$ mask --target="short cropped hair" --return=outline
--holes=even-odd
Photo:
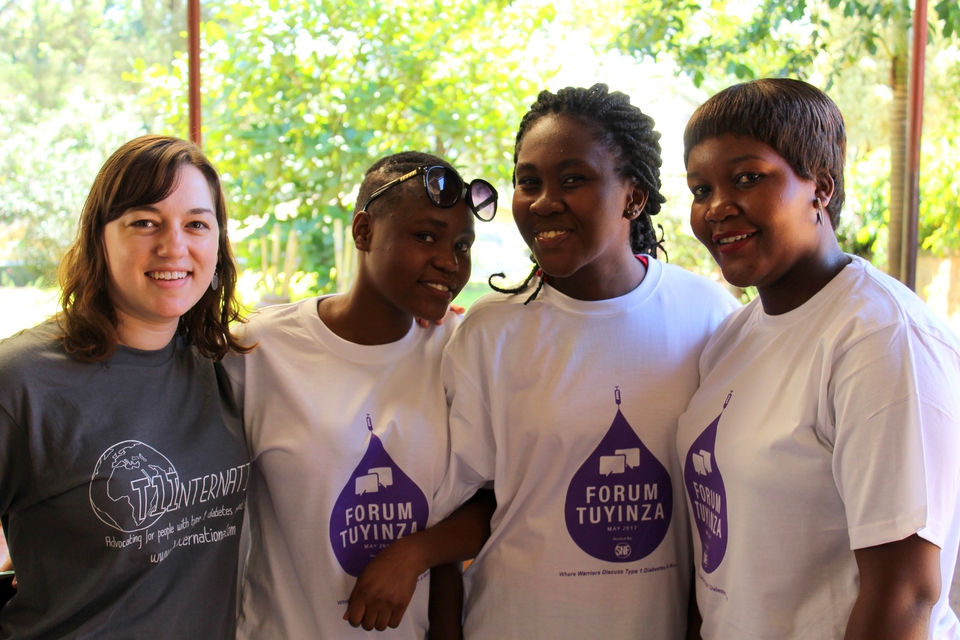
[[[240,319],[239,305],[235,298],[237,272],[227,235],[227,212],[218,172],[195,144],[174,137],[146,135],[127,142],[111,155],[96,177],[81,213],[77,237],[67,250],[60,264],[58,274],[61,288],[60,309],[56,318],[62,333],[61,339],[65,350],[76,358],[87,361],[105,361],[113,355],[118,344],[118,317],[107,291],[108,269],[104,235],[105,226],[132,208],[155,204],[165,199],[175,189],[181,167],[191,165],[201,171],[209,184],[219,230],[218,265],[219,289],[206,289],[202,297],[181,319],[177,331],[204,356],[218,360],[231,349],[242,353],[250,350],[241,346],[229,331],[229,324]]]
[[[803,81],[784,78],[767,78],[734,85],[714,95],[696,110],[687,124],[684,134],[684,162],[686,166],[692,148],[704,140],[726,134],[753,138],[768,145],[781,155],[801,178],[809,180],[830,176],[834,182],[834,193],[826,208],[833,226],[837,228],[844,199],[844,169],[846,149],[846,135],[843,117],[835,103],[821,90]]]
[[[406,151],[383,157],[375,162],[366,172],[358,193],[357,202],[355,206],[355,213],[360,211],[374,191],[391,181],[422,166],[443,166],[451,170],[456,171],[450,163],[435,155],[414,151]],[[380,207],[385,210],[396,205],[397,201],[404,192],[411,187],[407,183],[396,187],[378,197],[375,202],[380,203]],[[422,181],[412,180],[409,183],[419,185],[418,189],[423,189]]]

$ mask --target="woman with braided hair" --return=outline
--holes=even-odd
[[[527,131],[540,119],[548,115],[570,115],[586,124],[585,117],[602,124],[595,132],[599,142],[613,148],[619,148],[620,156],[615,170],[623,177],[634,180],[647,194],[645,206],[634,206],[630,223],[630,246],[634,255],[646,254],[656,258],[658,249],[664,249],[657,238],[651,217],[659,212],[665,199],[659,192],[660,184],[659,169],[661,165],[659,140],[660,134],[654,130],[654,120],[629,103],[629,96],[619,92],[609,93],[606,85],[598,84],[588,89],[566,88],[555,94],[548,91],[541,92],[537,100],[522,120],[516,137],[514,161],[517,165],[522,140]],[[527,289],[533,279],[538,277],[539,283],[527,302],[534,300],[545,282],[543,270],[536,263],[526,280],[519,287],[503,288],[493,284],[493,279],[504,274],[494,274],[490,280],[491,287],[500,293],[519,293]],[[524,237],[529,246],[534,250],[529,238]],[[514,181],[516,186],[517,177],[515,172]]]
[[[472,306],[445,351],[441,370],[450,408],[451,462],[438,500],[460,503],[491,482],[498,502],[490,523],[490,536],[465,575],[465,638],[617,638],[674,639],[685,637],[691,577],[690,532],[675,444],[677,420],[699,384],[697,358],[713,330],[738,303],[717,284],[655,259],[659,246],[650,217],[660,210],[660,149],[655,124],[623,95],[599,85],[543,93],[523,119],[516,139],[513,208],[514,219],[535,260],[534,272],[520,288],[489,294]],[[442,544],[417,544],[430,537],[431,529],[401,541],[413,557],[436,553]],[[467,539],[450,531],[447,538]]]

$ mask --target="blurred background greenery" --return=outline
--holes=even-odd
[[[664,136],[664,191],[669,201],[660,217],[670,261],[719,279],[712,259],[690,234],[680,135],[691,110],[716,90],[742,79],[772,75],[798,76],[826,89],[844,111],[849,131],[847,203],[839,231],[845,249],[885,266],[888,219],[901,213],[889,204],[902,148],[907,35],[912,6],[904,0],[516,0],[436,0],[415,4],[393,0],[210,0],[202,4],[203,146],[223,174],[232,216],[231,234],[243,271],[240,289],[248,305],[344,289],[350,278],[349,222],[362,172],[379,156],[405,149],[426,150],[449,158],[468,179],[481,175],[498,185],[502,200],[498,221],[480,226],[473,281],[460,301],[468,303],[485,291],[486,276],[498,270],[519,279],[529,263],[509,216],[513,139],[520,119],[540,89],[605,81],[654,116]],[[185,0],[0,0],[0,284],[50,288],[61,252],[73,237],[76,219],[94,175],[109,153],[129,138],[147,132],[187,136]],[[921,177],[921,244],[928,255],[950,259],[960,251],[960,189],[955,178],[960,162],[960,9],[954,0],[931,2]],[[44,314],[53,308],[54,291],[39,296]]]

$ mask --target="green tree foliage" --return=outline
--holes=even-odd
[[[0,0],[0,135],[0,252],[25,266],[32,277],[52,271],[75,232],[75,223],[95,174],[108,155],[127,139],[144,132],[152,116],[132,101],[139,86],[121,77],[137,57],[154,61],[172,58],[174,49],[182,49],[183,0]]]
[[[0,0],[0,83],[6,95],[20,95],[32,111],[45,111],[62,106],[66,96],[75,96],[74,88],[80,87],[86,95],[115,95],[132,93],[136,88],[120,78],[137,57],[152,61],[172,59],[173,51],[183,49],[181,32],[184,28],[184,0]]]
[[[761,77],[810,74],[815,60],[828,50],[835,72],[855,63],[864,56],[895,55],[894,43],[911,23],[912,13],[908,0],[766,0],[756,3],[745,3],[739,0],[627,0],[625,6],[634,17],[632,23],[620,36],[618,44],[624,49],[655,57],[666,55],[692,76],[698,87],[709,78],[715,83],[727,81],[724,76],[745,80]],[[955,0],[939,0],[933,4],[933,30],[950,39],[960,28],[960,10]]]
[[[757,4],[728,0],[627,0],[634,21],[617,42],[621,48],[643,55],[673,58],[695,83],[716,90],[736,81],[773,76],[821,77],[830,94],[844,93],[844,83],[859,83],[864,91],[846,101],[837,100],[849,120],[870,120],[872,136],[852,128],[850,162],[873,167],[879,142],[876,133],[882,130],[888,138],[886,179],[860,180],[864,185],[881,183],[889,192],[881,211],[858,211],[863,228],[841,228],[841,236],[851,240],[846,248],[886,258],[887,250],[874,253],[877,234],[860,229],[878,230],[877,217],[884,216],[883,225],[891,224],[891,238],[899,237],[903,197],[905,150],[907,31],[913,19],[908,0],[765,0]],[[955,168],[925,155],[921,171],[922,211],[930,211],[932,203],[948,199]],[[934,37],[933,50],[948,48],[957,42],[960,14],[956,0],[939,0],[932,5],[930,32]],[[881,84],[889,85],[888,112],[882,127],[877,127],[875,88]],[[879,63],[873,88],[864,82],[863,61]],[[926,133],[940,134],[945,120],[926,124]],[[890,243],[890,261],[899,264],[899,242]],[[947,235],[940,234],[937,240],[924,243],[945,250]],[[923,221],[922,232],[931,233],[935,225]],[[877,203],[873,190],[861,201]],[[955,68],[949,84],[957,85]],[[866,241],[865,232],[874,240],[865,244],[854,239]],[[960,236],[951,249],[960,249]]]
[[[306,270],[318,272],[320,288],[329,286],[333,261],[332,220],[349,220],[363,172],[378,156],[409,149],[429,151],[453,161],[467,178],[481,175],[500,184],[510,180],[512,136],[523,112],[541,87],[540,60],[530,57],[526,46],[552,14],[550,6],[515,5],[479,0],[439,0],[414,5],[381,0],[302,2],[245,0],[210,5],[211,16],[203,26],[204,146],[222,172],[231,195],[232,216],[259,230],[254,235],[268,233],[278,221],[300,230]],[[148,97],[174,132],[186,131],[186,63],[182,57],[172,66],[141,67],[136,77],[153,87]],[[256,242],[239,248],[253,266],[261,266]]]
[[[87,99],[79,88],[64,96],[66,105],[33,122],[18,121],[13,115],[25,109],[26,98],[0,100],[0,232],[0,240],[34,278],[41,274],[53,283],[52,274],[63,252],[74,237],[77,219],[95,175],[106,157],[125,141],[144,132],[138,125],[139,116],[130,104],[131,100],[117,103]]]

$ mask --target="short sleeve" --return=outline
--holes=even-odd
[[[912,324],[897,324],[880,330],[860,340],[835,360],[829,381],[828,402],[833,412],[834,438],[833,467],[834,477],[845,508],[852,550],[898,541],[916,533],[943,548],[951,520],[956,512],[960,471],[960,411],[957,396],[960,380],[957,351]]]
[[[435,496],[435,511],[444,517],[472,496],[477,489],[494,480],[494,473],[496,458],[496,443],[492,428],[488,402],[484,393],[473,378],[466,373],[462,364],[466,349],[464,344],[457,339],[463,336],[458,333],[445,349],[441,366],[441,374],[446,394],[449,413],[450,442],[451,450],[447,472]]]
[[[220,363],[228,380],[233,399],[242,416],[244,402],[245,360],[245,355],[229,352],[224,357]]]

